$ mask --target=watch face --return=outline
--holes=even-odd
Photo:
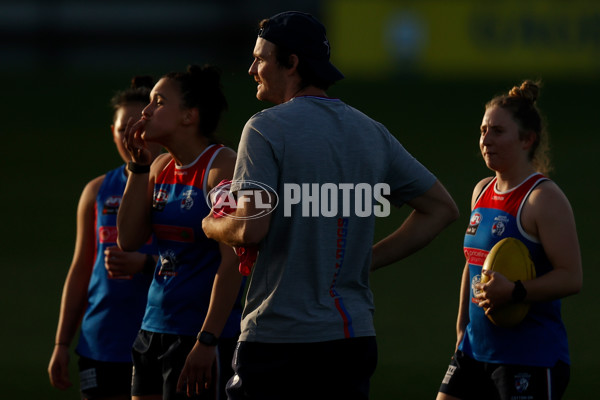
[[[199,334],[198,339],[199,342],[208,346],[216,346],[218,343],[218,338],[215,337],[212,333],[203,331]]]

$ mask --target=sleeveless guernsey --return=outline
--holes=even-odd
[[[127,180],[124,165],[107,173],[96,197],[96,255],[88,290],[88,305],[82,321],[79,342],[76,351],[81,356],[100,361],[111,362],[131,362],[131,347],[139,331],[146,303],[148,290],[153,277],[140,273],[125,278],[111,279],[105,268],[104,252],[107,247],[116,246],[117,235],[116,220],[118,210]],[[150,242],[138,251],[149,254],[158,254],[156,243]]]
[[[521,225],[520,218],[523,205],[533,189],[547,178],[537,173],[529,177],[517,187],[505,192],[499,192],[496,188],[496,177],[484,189],[476,201],[464,239],[464,251],[469,267],[471,285],[469,314],[470,320],[464,337],[459,349],[478,361],[494,363],[552,367],[559,360],[569,363],[569,355],[566,332],[560,314],[561,300],[532,303],[529,313],[521,323],[511,328],[502,328],[495,325],[486,317],[482,308],[478,307],[474,294],[473,285],[480,281],[482,267],[488,253],[497,242],[506,237],[513,237],[522,241],[528,248],[534,263],[537,277],[544,275],[553,268],[538,240],[525,232]]]
[[[155,183],[153,200],[152,217],[153,230],[156,235],[160,258],[150,289],[142,329],[154,332],[178,335],[196,336],[200,330],[207,314],[214,278],[221,261],[219,246],[217,242],[206,237],[202,229],[202,219],[208,215],[210,209],[206,201],[207,187],[207,175],[213,161],[222,145],[211,145],[192,164],[178,167],[172,159],[158,176]],[[238,333],[241,316],[241,303],[237,301],[222,333],[221,337],[232,337]]]

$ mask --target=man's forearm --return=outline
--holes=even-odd
[[[257,217],[262,213],[262,209],[257,208],[255,202],[255,197],[242,196],[238,201],[238,207],[233,211],[216,219],[212,214],[208,215],[203,221],[203,229],[208,238],[227,244],[234,247],[258,245],[266,235],[269,229],[271,217],[271,213]],[[270,203],[261,197],[261,207],[268,203],[271,208],[275,206],[274,201]]]
[[[203,220],[202,227],[207,237],[214,240],[228,245],[234,247],[244,245],[243,240],[242,228],[239,226],[242,221],[231,218],[213,218],[212,213]]]

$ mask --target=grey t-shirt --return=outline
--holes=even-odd
[[[374,304],[369,285],[369,271],[374,233],[375,213],[386,214],[385,201],[377,201],[376,193],[385,194],[386,184],[394,195],[394,204],[398,206],[428,190],[437,179],[427,169],[409,154],[384,126],[336,98],[299,97],[255,114],[245,125],[239,146],[232,190],[270,188],[278,195],[278,205],[272,213],[268,234],[261,243],[259,255],[252,274],[243,315],[241,340],[277,343],[314,342],[375,335],[373,323]]]

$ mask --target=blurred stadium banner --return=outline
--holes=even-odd
[[[333,0],[325,3],[324,15],[332,48],[332,61],[347,75],[372,77],[393,74],[413,74],[430,77],[499,77],[526,74],[531,77],[547,76],[588,78],[600,76],[600,1],[578,0],[569,1],[543,0],[450,1],[446,0],[399,1],[385,0]]]

